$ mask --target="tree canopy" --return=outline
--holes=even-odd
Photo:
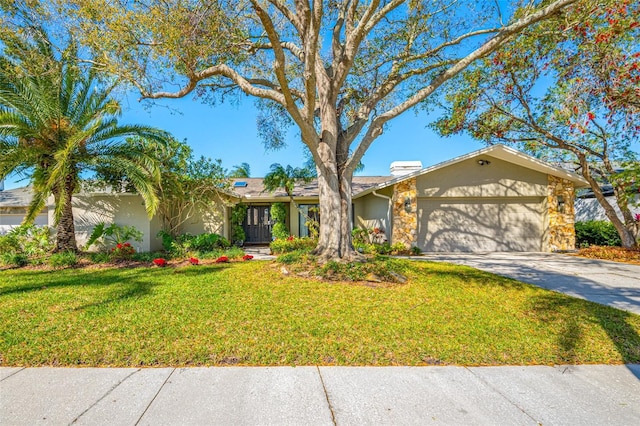
[[[442,134],[449,135],[464,131],[484,142],[514,144],[533,155],[549,160],[574,164],[589,183],[593,192],[619,233],[624,245],[628,247],[636,244],[638,225],[628,207],[630,190],[638,192],[638,144],[640,140],[640,35],[640,4],[626,0],[604,2],[604,7],[592,9],[587,4],[550,19],[535,28],[529,29],[498,52],[469,68],[448,96],[448,114],[434,125]],[[612,205],[606,200],[600,187],[604,183],[612,183],[623,221],[618,218]]]
[[[320,196],[320,237],[316,252],[322,259],[358,257],[351,243],[351,185],[353,173],[368,149],[390,120],[428,100],[437,89],[472,63],[495,51],[523,30],[563,10],[578,0],[516,2],[503,10],[500,1],[465,1],[347,0],[330,2],[312,1],[260,0],[235,1],[207,0],[196,2],[180,0],[170,2],[146,0],[123,4],[106,0],[61,0],[66,21],[86,43],[95,49],[104,67],[135,85],[145,98],[178,98],[193,94],[213,103],[242,93],[254,97],[263,107],[263,115],[259,118],[260,132],[271,146],[282,146],[287,125],[295,125],[302,141],[309,149],[316,164]]]

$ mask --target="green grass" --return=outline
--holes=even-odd
[[[253,261],[218,265],[178,268],[19,270],[0,270],[0,353],[2,365],[168,366],[199,365],[412,365],[441,364],[483,365],[640,362],[640,316],[547,291],[465,267],[424,262],[407,262],[404,269],[411,282],[404,285],[367,285],[317,281],[279,274],[280,265]]]

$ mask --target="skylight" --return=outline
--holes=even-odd
[[[245,187],[247,186],[247,182],[241,181],[237,181],[232,185],[235,187]]]

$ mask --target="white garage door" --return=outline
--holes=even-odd
[[[438,198],[418,199],[418,246],[425,251],[448,252],[532,251],[541,251],[543,234],[543,198],[538,198],[450,199]]]

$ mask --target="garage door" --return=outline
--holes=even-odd
[[[418,246],[425,251],[448,252],[529,251],[541,251],[543,234],[543,198],[538,198],[452,199],[431,198],[418,200]]]

